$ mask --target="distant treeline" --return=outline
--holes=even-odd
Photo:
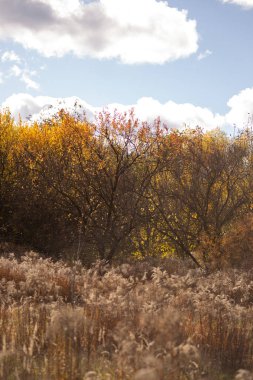
[[[64,255],[79,258],[88,263],[98,258],[110,261],[131,255],[139,256],[176,255],[191,259],[198,265],[206,265],[215,251],[216,260],[221,264],[227,254],[226,243],[234,235],[237,243],[239,237],[235,233],[252,224],[248,222],[252,211],[253,167],[252,133],[246,130],[232,139],[219,130],[204,132],[199,128],[181,131],[171,130],[157,121],[151,124],[139,122],[133,114],[101,113],[95,124],[79,120],[61,111],[55,119],[31,125],[21,122],[17,126],[8,112],[0,114],[0,240],[26,245],[52,256]],[[234,262],[240,262],[241,257],[233,257]]]

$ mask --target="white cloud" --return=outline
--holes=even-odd
[[[31,78],[31,75],[33,75],[33,72],[30,73],[28,70],[24,70],[20,78],[21,81],[25,83],[27,89],[31,89],[38,90],[40,86],[39,83],[38,83]]]
[[[247,126],[248,120],[252,119],[253,111],[253,88],[248,88],[243,90],[239,93],[240,94],[235,95],[228,101],[227,105],[229,106],[230,110],[226,115],[226,123],[230,125],[235,124],[239,128],[241,128]]]
[[[21,93],[17,94],[14,94],[6,99],[2,104],[1,109],[9,108],[13,116],[17,120],[20,115],[24,120],[31,115],[35,115],[35,114],[39,113],[46,104],[50,104],[55,100],[52,97],[40,96],[35,97],[29,94],[25,93]]]
[[[2,54],[1,59],[2,62],[15,62],[20,63],[21,61],[20,57],[12,50],[10,51],[6,51]]]
[[[3,82],[3,74],[4,73],[0,72],[0,84],[4,83]]]
[[[228,102],[229,111],[225,115],[216,114],[207,108],[196,106],[190,103],[178,104],[172,101],[169,101],[163,104],[153,98],[147,97],[140,98],[136,103],[131,105],[111,104],[104,106],[112,113],[116,108],[120,113],[134,108],[136,116],[141,120],[146,120],[152,122],[155,118],[160,117],[161,121],[166,123],[171,128],[181,128],[185,126],[194,127],[199,126],[208,129],[219,127],[226,130],[231,130],[234,124],[240,129],[244,128],[250,119],[253,123],[253,88],[247,88],[230,98]],[[44,96],[34,96],[24,93],[20,93],[9,96],[2,105],[2,109],[8,106],[16,120],[19,115],[24,119],[31,115],[33,120],[39,120],[51,117],[56,114],[62,109],[73,114],[81,116],[85,113],[88,120],[94,121],[95,115],[103,109],[103,107],[94,107],[83,100],[76,97],[64,98],[56,98]]]
[[[17,65],[13,65],[10,69],[9,72],[9,76],[13,76],[19,78],[21,82],[23,82],[25,85],[27,89],[31,89],[38,90],[40,86],[39,83],[38,83],[32,79],[32,76],[34,76],[37,74],[36,71],[32,71],[27,69],[28,68],[21,68],[21,67]]]
[[[100,59],[108,59],[115,58],[126,64],[143,63],[163,63],[186,57],[196,52],[198,48],[198,34],[196,28],[196,21],[188,18],[187,11],[170,7],[166,1],[150,0],[95,0],[87,3],[80,0],[2,0],[0,18],[0,39],[10,38],[27,48],[31,48],[46,56],[62,56],[70,52],[81,57],[88,56]]]
[[[80,5],[81,5],[79,0],[39,0],[46,5],[50,5],[50,6],[57,15],[61,17],[67,17],[70,15],[78,15],[78,13],[80,9]]]
[[[25,93],[21,93],[17,94],[14,94],[6,99],[2,104],[1,109],[9,108],[13,116],[17,120],[20,115],[22,119],[30,118],[32,120],[38,120],[47,119],[52,117],[58,113],[61,109],[65,109],[68,112],[77,115],[77,114],[81,116],[85,113],[87,117],[90,121],[94,121],[95,113],[100,111],[100,108],[93,107],[84,101],[76,97],[62,98],[57,98],[45,96],[33,96],[29,94]]]
[[[163,104],[152,98],[144,97],[138,100],[136,104],[129,105],[115,104],[117,103],[106,105],[105,108],[112,112],[117,109],[120,113],[134,108],[135,114],[140,120],[145,120],[151,122],[158,117],[171,128],[181,128],[186,125],[192,127],[201,126],[208,129],[223,125],[224,119],[222,116],[214,114],[206,108],[198,107],[191,104],[178,104],[172,101]],[[88,120],[95,121],[95,115],[103,109],[103,107],[93,107],[83,100],[76,97],[66,98],[55,98],[43,96],[32,96],[28,94],[22,93],[20,94],[15,94],[8,98],[2,105],[3,109],[8,106],[16,120],[19,115],[24,119],[32,115],[31,120],[37,120],[46,119],[51,117],[58,113],[60,109],[64,109],[68,112],[82,116],[85,113]]]
[[[19,77],[22,73],[22,71],[20,67],[16,65],[13,65],[10,69],[10,75],[12,76]]]
[[[212,55],[212,51],[211,51],[208,49],[198,55],[197,59],[200,60],[202,60],[206,58],[211,55]]]
[[[229,3],[236,4],[246,9],[248,9],[253,8],[253,0],[223,0],[223,3]]]
[[[181,128],[186,125],[191,127],[202,126],[206,129],[214,128],[222,124],[223,124],[223,116],[213,114],[209,109],[196,106],[189,103],[178,104],[172,101],[169,101],[163,104],[156,100],[150,97],[143,97],[138,100],[136,104],[126,106],[119,104],[109,104],[107,107],[111,112],[116,109],[121,112],[134,108],[136,116],[141,120],[146,120],[151,122],[158,117],[171,128]]]

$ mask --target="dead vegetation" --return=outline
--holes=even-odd
[[[44,259],[31,251],[17,260],[13,254],[0,258],[0,288],[1,296],[0,319],[0,378],[5,380],[18,379],[43,379],[47,380],[66,379],[116,379],[154,380],[201,379],[225,379],[248,380],[252,379],[253,361],[253,307],[253,269],[228,269],[208,274],[199,269],[191,269],[187,263],[175,259],[145,260],[110,267],[103,262],[98,262],[89,269],[84,268],[79,261],[70,266],[60,261],[54,262],[50,259]]]

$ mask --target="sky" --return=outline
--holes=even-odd
[[[9,109],[16,118],[20,115],[24,119],[29,116],[35,118],[63,107],[71,111],[77,100],[90,118],[105,107],[112,111],[116,108],[121,112],[133,108],[140,119],[151,121],[158,116],[171,127],[198,126],[208,129],[219,127],[229,131],[235,127],[242,128],[253,123],[253,39],[253,0],[30,0],[0,0],[0,107]]]

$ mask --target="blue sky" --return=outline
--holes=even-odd
[[[253,0],[172,0],[168,1],[148,0],[96,0],[92,1],[70,0],[1,0],[0,29],[0,105],[9,106],[16,116],[19,112],[24,118],[28,114],[36,114],[47,104],[56,102],[65,97],[66,104],[70,102],[69,97],[77,97],[94,110],[105,106],[121,108],[135,106],[139,117],[149,119],[159,116],[173,126],[201,124],[209,128],[235,124],[241,127],[246,123],[253,112],[253,76],[252,72],[253,50]]]

